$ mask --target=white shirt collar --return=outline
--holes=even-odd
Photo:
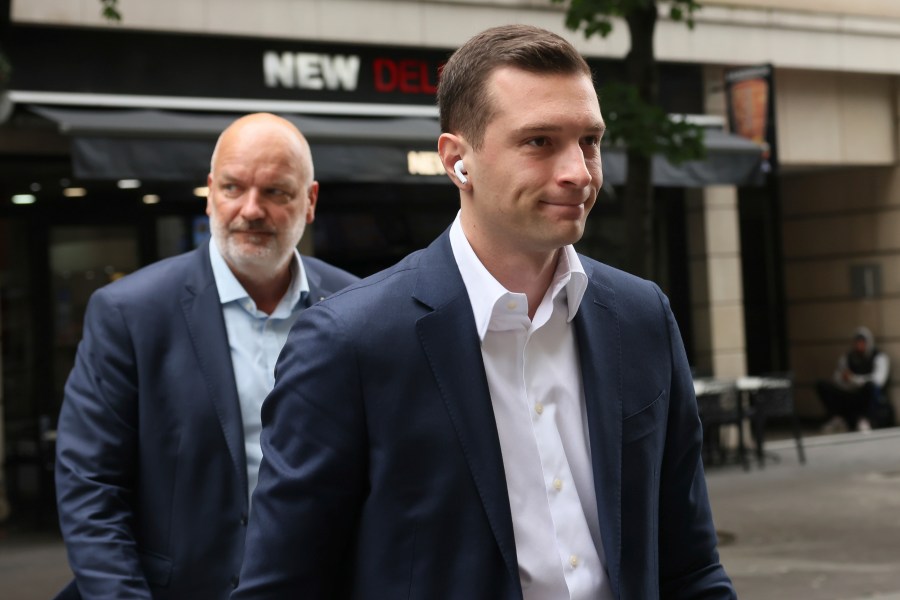
[[[459,212],[449,231],[451,247],[471,303],[479,338],[483,341],[490,324],[496,303],[510,292],[494,278],[477,257],[462,229]],[[568,322],[574,318],[587,287],[587,276],[575,250],[571,244],[562,248],[554,277],[549,291],[554,298],[565,288],[568,307]]]
[[[210,239],[209,246],[210,260],[219,297],[222,304],[238,300],[248,299],[252,301],[248,294],[229,267],[222,256],[214,239]],[[309,285],[299,253],[295,247],[290,267],[292,275],[291,282],[285,296],[272,316],[276,316],[282,306],[287,306],[288,310],[292,310],[300,300],[302,292],[309,292]]]

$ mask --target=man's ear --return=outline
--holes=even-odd
[[[206,212],[207,216],[211,216],[211,205],[210,207],[211,199],[211,193],[213,182],[212,174],[210,173],[207,178],[207,189],[208,189],[206,201]]]
[[[471,189],[471,184],[468,177],[464,161],[465,157],[472,151],[464,138],[455,134],[447,133],[442,133],[438,140],[438,152],[445,171],[454,183],[460,190],[467,191]],[[463,161],[461,165],[457,166],[460,161]]]
[[[309,224],[313,222],[315,217],[315,210],[317,203],[319,188],[319,182],[314,180],[311,184],[307,191],[308,203],[306,218],[306,223]]]

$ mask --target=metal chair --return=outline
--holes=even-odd
[[[694,380],[695,393],[703,431],[703,459],[706,464],[714,464],[717,455],[720,464],[725,463],[727,456],[727,448],[722,442],[722,427],[733,426],[737,427],[738,443],[737,450],[739,459],[744,469],[749,471],[749,466],[744,439],[743,422],[745,417],[740,395],[735,380],[707,379],[703,378]]]
[[[755,446],[756,455],[760,466],[765,466],[766,455],[764,449],[766,426],[768,419],[772,417],[785,417],[790,420],[792,431],[796,446],[799,462],[804,465],[806,461],[799,421],[796,414],[793,396],[793,373],[773,373],[750,379],[755,380],[753,385],[746,388],[750,398],[750,407],[749,414]]]

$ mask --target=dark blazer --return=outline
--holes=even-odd
[[[86,311],[83,337],[66,388],[58,426],[56,484],[60,522],[78,589],[85,598],[134,598],[225,599],[236,584],[243,552],[248,503],[243,428],[224,320],[206,244],[192,252],[155,263],[93,293]],[[313,300],[318,300],[358,279],[314,258],[302,257]]]
[[[234,599],[299,598],[433,599],[499,600],[521,598],[514,536],[499,442],[471,305],[445,233],[426,249],[305,311],[292,331],[276,369],[276,387],[263,404],[263,461],[248,532],[246,557]],[[700,455],[701,433],[691,377],[679,333],[666,299],[655,285],[582,257],[590,283],[574,321],[580,354],[598,510],[609,577],[616,599],[734,599],[733,587],[719,562]],[[307,347],[319,350],[310,358]]]

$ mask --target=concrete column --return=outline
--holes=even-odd
[[[695,366],[699,372],[705,372],[721,378],[733,378],[746,375],[746,354],[737,190],[734,186],[714,186],[688,191],[688,225],[693,333],[695,342]]]

